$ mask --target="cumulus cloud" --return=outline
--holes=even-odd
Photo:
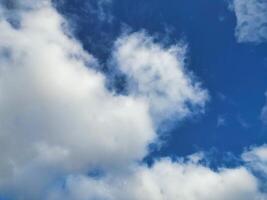
[[[58,14],[49,1],[15,1],[19,12],[20,27],[14,27],[4,12],[0,20],[0,161],[0,194],[12,199],[31,200],[56,200],[60,199],[73,200],[96,200],[100,199],[115,200],[160,200],[233,199],[237,200],[254,199],[261,200],[266,198],[260,190],[261,183],[250,170],[250,164],[232,169],[223,168],[215,171],[199,162],[202,157],[198,154],[193,155],[186,161],[180,159],[173,161],[167,158],[158,160],[150,167],[140,162],[148,152],[148,144],[157,141],[157,121],[169,115],[177,115],[180,119],[203,110],[208,97],[207,92],[184,67],[184,47],[179,46],[165,47],[157,43],[149,36],[142,32],[122,36],[115,44],[112,62],[128,76],[131,86],[128,95],[119,95],[105,88],[106,79],[103,74],[95,71],[93,66],[98,66],[97,59],[83,50],[79,42],[72,37],[63,18]],[[244,162],[251,163],[253,156],[244,155]],[[246,155],[252,154],[255,149],[251,149]],[[100,170],[99,174],[93,174],[94,170]],[[11,9],[5,7],[1,6],[2,10]]]
[[[59,187],[53,191],[48,196],[48,200],[58,200],[62,199],[71,200],[101,199],[112,200],[197,200],[222,200],[226,199],[233,200],[263,200],[267,197],[260,192],[258,180],[251,174],[249,170],[243,167],[232,169],[223,168],[216,171],[212,170],[208,167],[202,165],[191,161],[186,162],[182,161],[171,161],[167,158],[156,162],[152,167],[140,166],[127,174],[112,176],[107,176],[101,179],[96,179],[83,176],[71,176],[67,178],[64,187]]]
[[[236,17],[237,22],[235,34],[238,42],[250,42],[255,43],[266,42],[267,40],[267,2],[263,0],[234,0],[233,3],[233,7]]]
[[[21,27],[17,30],[4,19],[0,20],[0,75],[0,123],[1,131],[0,136],[1,162],[0,185],[20,185],[26,187],[23,190],[36,186],[45,179],[53,178],[57,173],[79,171],[87,171],[92,167],[115,168],[143,158],[147,152],[147,145],[154,140],[156,136],[148,110],[147,102],[134,97],[118,96],[109,91],[105,87],[105,76],[90,69],[85,65],[96,65],[95,59],[82,50],[79,43],[65,34],[63,25],[64,21],[58,13],[49,5],[44,7],[21,13]],[[28,175],[34,173],[38,177]],[[47,173],[51,168],[52,172]]]
[[[186,47],[177,44],[169,47],[163,47],[163,45],[155,44],[152,37],[150,37],[142,31],[134,34],[124,36],[118,39],[116,43],[113,58],[119,67],[129,78],[132,82],[130,91],[138,97],[144,98],[150,105],[150,107],[154,115],[158,117],[163,117],[169,114],[174,114],[178,117],[182,118],[196,111],[202,111],[208,99],[208,95],[207,91],[201,88],[201,84],[199,82],[195,81],[193,75],[186,71],[184,67],[184,62]]]
[[[1,158],[0,171],[0,191],[19,199],[41,199],[45,196],[44,192],[61,177],[77,173],[85,174],[96,168],[106,171],[120,171],[140,160],[148,153],[148,145],[158,139],[155,132],[156,126],[150,113],[157,107],[151,107],[151,101],[144,97],[145,92],[149,92],[149,86],[146,86],[146,91],[140,91],[138,95],[131,93],[127,96],[118,95],[105,88],[105,76],[93,70],[92,66],[97,65],[97,59],[83,50],[81,46],[68,32],[67,26],[64,20],[52,6],[50,1],[12,1],[14,5],[1,4],[3,10],[16,9],[19,13],[20,27],[14,27],[4,12],[0,20],[0,130],[0,154]],[[181,98],[178,102],[175,96],[173,103],[186,109],[185,103],[200,104],[200,100],[206,100],[195,95],[191,98],[191,89],[196,87],[178,66],[179,59],[166,50],[166,56],[160,46],[151,42],[152,47],[157,49],[157,54],[161,58],[149,64],[151,68],[158,68],[158,62],[167,62],[166,69],[177,67],[177,70],[172,69],[178,79],[180,75],[184,80],[176,87]],[[173,90],[174,77],[170,77],[171,83],[166,85],[167,79],[158,83],[167,92],[166,99],[170,99],[168,90]],[[183,86],[190,94],[180,91]],[[148,54],[152,55],[151,49],[144,49]],[[199,95],[207,93],[198,88]],[[123,52],[122,47],[117,47],[116,51]],[[122,68],[126,63],[119,63]],[[165,102],[163,93],[161,99]],[[151,84],[151,91],[155,90]],[[133,50],[133,55],[137,53]],[[167,73],[167,77],[172,75]]]

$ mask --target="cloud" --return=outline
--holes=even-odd
[[[226,120],[224,116],[219,115],[217,118],[217,127],[221,127],[226,125]]]
[[[259,200],[267,199],[260,190],[261,182],[252,172],[254,162],[252,158],[255,154],[262,159],[257,160],[261,166],[266,166],[257,148],[251,149],[242,156],[246,165],[235,168],[224,168],[213,170],[200,162],[204,155],[195,154],[187,159],[178,159],[173,161],[168,158],[158,159],[151,167],[140,162],[149,152],[148,145],[158,140],[157,135],[158,121],[170,115],[175,115],[180,119],[203,111],[208,96],[207,92],[190,72],[185,69],[183,62],[185,48],[178,45],[167,47],[155,42],[153,38],[142,32],[124,35],[118,39],[113,50],[112,62],[129,77],[130,86],[128,95],[119,95],[105,87],[106,77],[93,69],[99,64],[96,58],[83,50],[80,43],[71,36],[66,22],[52,6],[50,2],[43,4],[39,1],[33,6],[25,1],[17,1],[18,5],[20,26],[16,27],[10,24],[5,12],[0,19],[0,155],[0,194],[11,199],[44,200],[89,200],[105,199],[110,200],[178,200],[206,200],[210,199]]]
[[[101,21],[105,21],[111,23],[113,19],[113,17],[109,9],[110,9],[111,3],[112,5],[112,0],[98,0],[97,3],[97,9],[95,11],[99,20]]]
[[[196,81],[192,74],[184,69],[184,61],[186,48],[178,44],[168,47],[155,43],[152,37],[148,36],[145,32],[140,32],[129,35],[123,36],[117,40],[113,56],[116,64],[129,78],[132,82],[130,90],[135,96],[144,98],[150,105],[150,107],[154,115],[161,117],[171,114],[175,114],[176,117],[183,118],[195,112],[201,112],[203,109],[209,97],[207,91],[202,88],[200,83]]]
[[[242,156],[243,160],[249,164],[252,169],[258,172],[260,172],[267,177],[267,145],[262,145],[262,146],[251,148],[247,151],[242,154]]]
[[[257,43],[266,42],[267,40],[267,2],[263,0],[234,0],[233,3],[233,7],[236,17],[237,23],[235,33],[238,42],[242,43],[245,42]]]
[[[71,176],[67,178],[64,187],[59,187],[49,194],[48,200],[57,200],[61,199],[72,200],[98,199],[115,200],[167,200],[221,200],[225,199],[232,200],[263,200],[267,197],[260,192],[258,180],[253,176],[249,170],[244,167],[240,167],[232,169],[222,168],[217,171],[215,171],[203,165],[190,161],[186,162],[182,161],[172,161],[168,159],[161,159],[155,163],[152,167],[143,166],[139,166],[126,174],[117,174],[114,176],[108,176],[98,179],[82,176]]]
[[[267,105],[264,105],[261,111],[261,116],[260,116],[263,123],[266,124],[267,124]],[[265,93],[265,97],[267,97],[267,93]]]
[[[148,154],[148,144],[157,141],[157,124],[151,114],[158,115],[159,108],[155,107],[156,100],[161,100],[165,115],[174,107],[182,117],[190,114],[188,104],[204,107],[207,92],[196,84],[180,65],[179,57],[169,49],[163,49],[160,45],[150,41],[148,46],[141,47],[146,55],[152,56],[155,61],[145,61],[149,66],[153,76],[158,75],[157,70],[164,70],[158,63],[166,63],[163,68],[169,73],[160,72],[161,79],[155,84],[145,86],[145,90],[132,91],[126,96],[116,94],[105,87],[106,80],[103,74],[95,71],[93,66],[98,65],[97,59],[83,50],[79,42],[72,37],[65,21],[52,6],[50,1],[15,1],[13,8],[20,14],[16,16],[20,25],[16,28],[10,21],[6,11],[0,19],[0,107],[0,155],[1,159],[0,168],[0,193],[18,199],[45,199],[47,190],[63,177],[79,174],[85,175],[95,169],[100,169],[107,173],[125,170],[143,159]],[[116,45],[114,55],[120,55],[124,50],[125,45],[137,35],[140,35],[142,40],[149,41],[149,36],[138,34],[125,36],[118,41],[126,40],[125,44]],[[129,62],[127,57],[118,61],[119,68],[124,69]],[[152,78],[149,73],[141,75],[143,79],[136,80],[139,85],[143,85],[145,77]],[[136,49],[129,49],[138,60],[140,56]],[[163,91],[163,86],[166,94],[155,95],[156,90]],[[3,7],[7,4],[1,4],[1,9],[10,11],[11,7]],[[156,99],[146,98],[153,94]],[[173,79],[179,78],[178,83]],[[160,57],[155,57],[153,53]],[[168,107],[167,103],[171,103]]]
[[[93,17],[99,25],[100,24],[104,22],[108,23],[112,23],[114,18],[114,17],[112,14],[112,9],[111,9],[113,2],[113,0],[88,0],[90,1],[85,1],[78,5],[77,6],[82,5],[81,9],[79,14],[82,14],[86,16],[87,17]],[[58,0],[54,3],[56,7],[60,8],[64,6],[64,4],[68,4],[66,1],[62,0]],[[75,17],[73,16],[69,16],[68,12],[64,14],[68,15],[66,16],[69,17]],[[65,12],[65,11],[66,10],[62,11]]]
[[[51,4],[51,0],[23,0],[25,1],[19,0],[1,0],[1,4],[5,6],[6,8],[11,9],[34,9],[41,8],[47,6],[49,6]]]
[[[0,75],[0,125],[1,129],[0,140],[0,151],[1,161],[0,184],[5,188],[7,184],[11,189],[17,188],[25,193],[29,190],[26,199],[40,199],[40,195],[32,197],[30,193],[37,190],[40,185],[40,191],[47,182],[62,174],[74,172],[86,172],[94,167],[109,169],[120,167],[141,159],[147,154],[147,145],[154,140],[156,136],[148,110],[147,102],[134,97],[116,95],[105,88],[105,77],[89,68],[90,65],[97,65],[96,60],[90,55],[83,51],[79,43],[65,34],[62,17],[50,6],[21,13],[21,27],[17,30],[4,19],[0,20]]]

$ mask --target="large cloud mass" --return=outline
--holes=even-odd
[[[108,176],[100,180],[81,176],[72,176],[67,178],[64,188],[58,188],[49,195],[49,200],[58,200],[62,199],[73,200],[99,199],[112,200],[199,200],[249,200],[261,200],[266,199],[264,195],[259,192],[257,179],[246,169],[242,167],[234,169],[222,169],[217,172],[213,171],[209,168],[190,161],[188,163],[180,162],[173,162],[167,159],[156,162],[154,166],[150,168],[145,166],[138,167],[132,174],[112,176]]]
[[[119,95],[105,88],[105,75],[93,70],[92,66],[98,66],[97,59],[83,50],[79,42],[72,38],[63,19],[51,5],[49,1],[15,1],[19,26],[15,26],[10,19],[10,8],[2,5],[0,23],[0,161],[0,195],[23,200],[57,200],[61,199],[72,200],[116,200],[153,200],[240,199],[259,200],[265,198],[260,190],[261,182],[250,172],[251,164],[233,169],[224,168],[215,171],[199,163],[200,157],[194,156],[186,162],[182,160],[172,161],[167,158],[156,161],[151,167],[139,163],[148,152],[148,144],[158,141],[156,131],[158,121],[172,113],[181,119],[197,111],[202,111],[208,98],[207,91],[201,88],[199,83],[184,70],[182,54],[178,54],[182,47],[174,46],[166,49],[144,33],[137,33],[123,36],[116,42],[112,57],[113,61],[134,83],[127,96]],[[246,152],[245,162],[251,163],[253,153]],[[264,167],[266,163],[259,161]]]
[[[238,41],[239,42],[250,42],[255,43],[266,42],[267,40],[267,2],[264,0],[234,0],[233,3],[233,7],[236,17],[237,23],[236,28],[236,32],[235,34]]]
[[[27,193],[27,188],[35,187],[41,189],[46,182],[62,174],[77,172],[87,172],[94,168],[113,169],[124,166],[141,159],[147,154],[147,145],[156,139],[155,126],[150,115],[151,110],[149,102],[141,96],[119,96],[105,89],[105,77],[101,74],[89,69],[90,65],[97,65],[97,61],[90,55],[83,51],[79,43],[69,36],[63,19],[46,0],[46,4],[40,4],[26,9],[22,8],[19,15],[20,27],[14,27],[7,20],[5,14],[0,21],[0,68],[1,72],[0,81],[0,128],[1,167],[0,186],[12,185],[19,190],[27,182],[27,187],[21,189],[26,196],[31,194],[32,190]],[[26,2],[17,2],[17,8],[21,7]],[[184,87],[191,87],[189,84]]]

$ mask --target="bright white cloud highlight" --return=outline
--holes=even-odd
[[[233,3],[233,7],[236,17],[237,22],[235,34],[238,42],[248,42],[257,43],[266,42],[267,40],[267,2],[264,0],[234,0]]]

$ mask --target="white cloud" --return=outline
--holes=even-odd
[[[175,45],[167,48],[155,43],[152,38],[143,32],[139,32],[124,36],[118,39],[113,57],[116,63],[124,73],[128,75],[130,79],[133,83],[130,89],[136,96],[141,97],[150,103],[150,107],[153,113],[158,117],[166,116],[166,114],[174,114],[178,117],[182,118],[196,111],[202,111],[208,99],[208,95],[206,90],[202,89],[200,83],[194,80],[193,76],[184,69],[185,47],[183,46]]]
[[[51,0],[0,0],[0,17],[2,17],[6,18],[10,20],[18,20],[19,16],[21,13],[21,12],[29,10],[38,9],[49,6],[51,6]]]
[[[260,192],[258,180],[245,168],[241,167],[233,169],[229,169],[223,168],[218,171],[214,171],[209,168],[194,162],[173,162],[168,159],[163,159],[156,162],[152,167],[142,166],[137,167],[133,171],[126,174],[116,174],[116,176],[107,176],[101,179],[96,179],[83,176],[71,176],[67,178],[64,187],[59,187],[50,193],[48,200],[61,200],[59,199],[74,200],[100,199],[111,200],[198,200],[248,200],[263,200],[267,197]]]
[[[122,170],[142,159],[147,153],[149,144],[158,139],[155,131],[156,125],[150,114],[150,101],[140,96],[131,94],[127,96],[117,95],[105,88],[105,77],[88,66],[97,65],[97,60],[82,49],[78,41],[70,36],[64,20],[51,5],[49,1],[35,1],[36,5],[32,6],[31,2],[17,1],[19,12],[20,27],[14,28],[3,16],[0,20],[0,153],[1,160],[0,167],[0,191],[19,199],[42,199],[47,188],[61,177],[76,173],[85,174],[96,167],[108,172]],[[176,89],[180,91],[179,87],[187,87],[189,94],[184,91],[178,94],[182,96],[178,102],[175,96],[173,103],[183,106],[182,110],[186,110],[185,102],[195,104],[203,104],[205,91],[198,88],[196,89],[201,97],[191,93],[196,86],[191,85],[190,78],[179,68],[171,71],[183,78],[182,85],[165,85],[164,90],[169,94],[168,90]],[[158,67],[157,62],[164,61],[166,56],[173,60],[165,69],[177,67],[178,59],[167,50],[159,49],[157,55],[164,58],[151,63],[151,68]],[[160,98],[163,102],[169,96]],[[150,43],[158,49],[159,45]],[[148,48],[148,54],[153,53]],[[119,46],[117,52],[121,52]],[[170,77],[173,83],[174,77]],[[145,92],[149,92],[149,86]],[[172,75],[167,73],[167,77]]]
[[[21,183],[22,191],[32,187],[31,192],[36,190],[39,180],[41,186],[43,181],[58,173],[62,174],[75,171],[84,172],[95,166],[109,169],[123,166],[143,158],[147,152],[147,145],[154,140],[156,136],[148,110],[147,103],[135,97],[117,96],[106,89],[104,76],[86,67],[85,63],[96,64],[94,58],[83,51],[78,42],[68,37],[63,31],[62,25],[64,21],[56,11],[48,5],[39,9],[21,13],[21,29],[15,29],[3,19],[0,22],[0,49],[1,55],[0,66],[0,154],[1,160],[0,185],[8,185],[13,183],[17,186]],[[36,177],[26,176],[32,173]],[[44,178],[43,174],[49,177]]]
[[[70,36],[64,20],[49,3],[39,5],[36,0],[38,6],[20,10],[20,28],[13,28],[4,17],[0,19],[0,155],[0,193],[15,199],[28,200],[56,200],[60,199],[73,200],[96,200],[100,199],[113,200],[177,200],[240,199],[259,200],[266,199],[260,191],[260,181],[249,171],[247,166],[233,169],[224,168],[217,171],[198,163],[201,159],[201,154],[192,155],[189,161],[171,161],[167,158],[158,161],[151,167],[138,163],[147,153],[148,144],[158,139],[155,130],[157,125],[154,119],[163,118],[170,114],[176,114],[181,118],[203,109],[207,98],[207,91],[201,88],[199,83],[183,67],[183,47],[176,46],[165,48],[154,42],[152,38],[143,33],[137,33],[121,37],[116,44],[113,57],[122,71],[133,78],[138,87],[130,91],[128,96],[117,95],[105,88],[105,78],[103,74],[95,72],[90,66],[97,65],[97,60],[82,49],[80,43]],[[86,175],[93,169],[103,170],[103,175],[95,178]],[[26,1],[16,1],[20,4]]]
[[[251,148],[247,151],[242,154],[242,157],[245,162],[254,170],[262,173],[267,177],[267,145],[262,145],[262,146]]]
[[[267,40],[267,2],[264,0],[234,0],[233,3],[233,7],[236,17],[237,23],[236,28],[236,32],[235,34],[238,42],[251,42],[255,43],[266,42]]]

